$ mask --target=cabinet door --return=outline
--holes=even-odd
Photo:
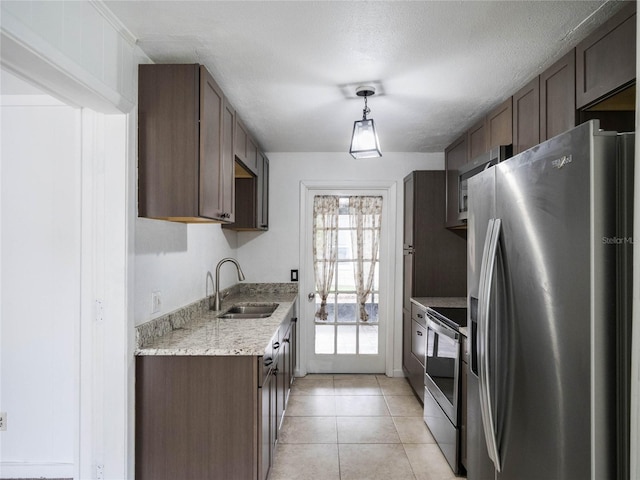
[[[482,120],[468,130],[467,134],[468,136],[468,159],[471,160],[484,153],[488,150],[487,141],[487,135],[486,120],[483,118]]]
[[[511,145],[513,142],[513,134],[512,101],[512,97],[510,97],[489,113],[486,118],[487,140],[487,150],[502,145]]]
[[[446,185],[446,227],[459,227],[465,224],[459,220],[459,193],[458,189],[459,177],[459,169],[468,162],[467,135],[465,134],[448,147],[445,151]]]
[[[576,122],[575,81],[575,52],[573,48],[569,53],[540,75],[540,141],[544,141],[566,131],[575,126]]]
[[[577,108],[582,108],[592,103],[623,86],[632,82],[636,75],[636,2],[624,2],[628,5],[597,29],[594,33],[578,44],[576,48],[576,98]]]
[[[426,329],[416,321],[412,319],[412,344],[411,349],[412,353],[424,369],[425,356],[426,348],[426,334],[425,336]]]
[[[256,175],[258,171],[258,149],[255,141],[247,133],[246,148],[246,166]]]
[[[258,174],[257,185],[257,206],[256,210],[258,217],[256,223],[257,228],[264,230],[268,230],[269,214],[269,159],[261,152],[259,152]]]
[[[222,152],[222,125],[224,96],[222,91],[215,82],[213,78],[204,67],[200,67],[200,155],[199,164],[200,168],[199,185],[199,213],[202,217],[214,219],[226,219],[230,212],[225,212],[222,205],[223,195],[223,183],[224,174],[230,174],[223,171]]]
[[[412,338],[412,323],[411,314],[409,310],[403,308],[402,312],[403,326],[403,366],[408,376],[412,368],[411,340]]]
[[[540,143],[539,126],[540,120],[539,107],[540,109],[539,92],[539,77],[536,77],[513,96],[513,153],[514,155],[524,151]]]
[[[230,215],[225,219],[230,222],[235,222],[235,178],[234,169],[235,165],[234,150],[235,116],[235,112],[233,108],[226,99],[223,104],[222,121],[222,160],[221,171],[223,180],[221,183],[221,201],[222,211]]]
[[[138,102],[138,214],[142,217],[171,219],[173,218],[198,217],[199,189],[199,132],[198,128],[199,110],[199,65],[163,65],[150,64],[139,66]]]
[[[246,129],[242,123],[236,115],[235,120],[235,129],[234,152],[236,157],[246,166],[247,160],[247,133]]]
[[[297,326],[298,318],[294,317],[291,321],[290,347],[290,370],[291,374],[290,379],[290,385],[294,383],[295,377],[296,358],[298,349],[297,338]]]
[[[259,465],[258,480],[266,480],[268,476],[271,463],[272,452],[271,435],[271,390],[273,382],[273,374],[269,372],[260,390],[261,395],[259,400],[261,401],[260,408],[261,413],[259,427],[260,439],[259,448]]]

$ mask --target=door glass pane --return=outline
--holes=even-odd
[[[356,354],[356,325],[351,326],[339,325],[337,328],[337,332],[338,336],[337,341],[337,354]]]
[[[354,273],[354,262],[339,262],[337,265],[337,282],[336,291],[356,291]]]
[[[316,325],[315,332],[315,352],[318,354],[334,354],[334,325]]]
[[[340,293],[337,295],[338,301],[337,307],[338,311],[338,315],[337,322],[356,323],[357,310],[356,295],[352,293],[346,294]]]
[[[363,324],[359,326],[360,332],[359,338],[360,344],[360,349],[359,350],[361,354],[378,354],[378,325],[367,325]]]

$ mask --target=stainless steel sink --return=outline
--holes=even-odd
[[[278,303],[270,303],[266,304],[239,304],[232,307],[226,312],[218,317],[220,318],[266,318],[272,315],[278,306]]]

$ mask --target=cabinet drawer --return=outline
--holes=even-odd
[[[412,344],[411,349],[413,354],[417,359],[424,368],[426,346],[426,328],[418,323],[414,320],[412,320]]]
[[[426,328],[426,310],[418,305],[411,303],[411,313],[412,319],[422,326]]]

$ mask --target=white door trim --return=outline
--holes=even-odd
[[[337,192],[359,190],[371,192],[380,192],[385,198],[387,216],[382,220],[387,222],[387,227],[383,233],[386,249],[382,252],[380,278],[380,295],[385,295],[384,310],[380,312],[388,321],[384,330],[385,362],[385,375],[393,376],[394,343],[395,323],[395,264],[397,217],[397,181],[322,181],[302,180],[300,184],[300,240],[299,265],[311,265],[311,256],[310,219],[307,211],[314,194],[320,191],[331,190]],[[299,344],[304,347],[299,349],[298,369],[295,375],[302,376],[307,375],[309,358],[309,352],[306,346],[310,344],[313,333],[308,320],[310,311],[307,296],[309,292],[315,291],[314,273],[305,268],[300,276]],[[382,269],[382,264],[387,266]]]

